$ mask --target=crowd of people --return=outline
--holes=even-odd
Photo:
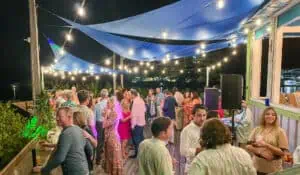
[[[231,128],[224,124],[222,118],[224,114],[223,110],[210,111],[206,108],[197,92],[189,92],[181,93],[176,87],[171,91],[158,88],[149,90],[148,95],[144,98],[134,89],[129,90],[123,89],[118,90],[110,96],[108,89],[102,89],[98,97],[85,90],[77,91],[75,87],[70,90],[56,91],[50,99],[49,103],[56,113],[57,125],[61,127],[62,131],[56,144],[42,143],[42,146],[55,148],[54,154],[44,167],[34,167],[33,171],[47,174],[60,165],[64,174],[81,175],[93,174],[94,166],[102,166],[106,173],[110,175],[124,175],[124,164],[128,159],[137,158],[139,175],[173,175],[177,162],[165,145],[174,144],[174,131],[180,132],[180,153],[185,159],[185,174],[194,175],[199,174],[208,175],[252,175],[257,174],[261,175],[276,172],[282,170],[282,159],[288,155],[288,140],[285,132],[279,125],[279,121],[276,111],[271,107],[266,108],[261,117],[261,121],[259,127],[253,128],[252,113],[243,100],[242,108],[239,114],[235,116],[237,140],[233,143],[239,146],[233,146]],[[152,138],[144,139],[144,129],[146,125],[151,126]]]

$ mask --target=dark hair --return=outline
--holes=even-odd
[[[203,105],[199,104],[195,104],[192,111],[192,114],[195,115],[198,110],[206,110],[207,112],[207,108]]]
[[[156,119],[152,122],[151,129],[151,131],[154,137],[158,137],[161,132],[163,131],[167,131],[168,128],[171,124],[171,120],[169,118],[165,117],[160,117]]]
[[[166,89],[165,91],[164,89],[164,94],[171,95],[172,95],[172,92]]]
[[[122,101],[124,97],[122,91],[117,91],[116,93],[116,97],[119,102],[121,102]]]
[[[195,99],[200,97],[199,96],[197,92],[195,91],[192,92],[193,98],[191,99]]]
[[[231,133],[228,127],[227,127],[218,119],[208,119],[210,120],[206,120],[203,125],[201,131],[201,135],[200,144],[203,148],[210,149],[216,149],[217,146],[222,145],[228,143],[230,143],[232,139],[231,137]]]
[[[90,93],[86,90],[80,90],[77,94],[79,102],[82,103],[86,101],[90,96]]]
[[[218,118],[218,112],[216,111],[210,111],[212,110],[208,111],[207,116],[207,118],[205,119]]]

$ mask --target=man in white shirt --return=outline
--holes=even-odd
[[[190,166],[195,156],[201,151],[201,147],[199,142],[200,136],[201,127],[204,122],[205,121],[207,116],[207,112],[204,106],[200,105],[195,105],[194,109],[193,110],[193,120],[190,124],[185,127],[181,133],[180,140],[180,152],[186,159],[185,173],[187,173]]]

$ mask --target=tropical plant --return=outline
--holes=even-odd
[[[9,103],[0,103],[0,157],[0,169],[4,167],[29,141],[29,140],[23,137],[22,133],[25,127],[26,122],[26,118],[20,114],[15,112],[17,111],[16,110],[12,108],[11,104]]]

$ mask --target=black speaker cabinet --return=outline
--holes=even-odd
[[[221,79],[222,107],[224,109],[240,109],[241,107],[241,103],[243,95],[243,77],[242,75],[232,74],[223,74],[222,76],[221,74]]]
[[[209,109],[207,110],[218,110],[219,99],[220,93],[218,89],[216,88],[205,88],[204,93],[204,102],[205,106]]]

